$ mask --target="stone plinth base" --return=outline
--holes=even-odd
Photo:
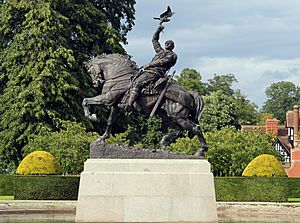
[[[215,194],[213,176],[210,170],[210,165],[207,160],[200,160],[146,159],[88,159],[85,163],[84,170],[81,175],[76,216],[75,222],[217,222]]]

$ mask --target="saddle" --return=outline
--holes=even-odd
[[[165,77],[161,78],[160,78],[155,82],[151,82],[148,84],[142,87],[140,91],[142,97],[143,96],[147,96],[156,95],[160,94],[160,93],[164,87],[168,79]],[[129,95],[131,88],[125,93],[125,94],[121,101],[119,105],[119,107],[122,107],[127,104],[129,99]],[[136,100],[133,105],[138,112],[141,109]]]
[[[161,78],[160,78],[155,82],[151,82],[147,85],[143,87],[142,86],[141,93],[141,94],[145,96],[150,95],[155,95],[160,94],[161,91],[165,85],[168,79],[165,77]]]

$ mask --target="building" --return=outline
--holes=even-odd
[[[273,134],[277,136],[273,144],[274,148],[284,157],[284,165],[287,173],[289,177],[300,177],[300,137],[298,136],[299,128],[299,122],[300,124],[299,117],[300,117],[299,112],[299,105],[295,105],[293,108],[293,111],[288,111],[286,114],[286,120],[283,126],[278,126],[278,120],[274,119],[267,119],[264,126],[250,126],[248,125],[242,126],[242,131],[250,131],[259,130],[267,134]]]

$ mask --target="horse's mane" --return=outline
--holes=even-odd
[[[90,61],[92,62],[92,63],[105,65],[107,70],[107,73],[112,77],[119,76],[123,76],[130,73],[132,74],[138,71],[138,68],[135,62],[131,60],[131,57],[127,55],[124,55],[116,53],[114,54],[103,54],[99,55]]]

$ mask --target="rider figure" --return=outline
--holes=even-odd
[[[172,51],[175,45],[173,41],[169,40],[165,42],[165,49],[163,49],[158,41],[160,33],[164,30],[164,26],[160,25],[157,29],[153,35],[152,42],[154,49],[156,53],[151,62],[151,63],[144,65],[143,68],[144,69],[138,77],[133,81],[131,90],[129,92],[129,96],[128,103],[125,107],[125,111],[129,113],[134,109],[132,108],[133,104],[139,96],[141,88],[151,82],[155,82],[160,78],[165,76],[167,71],[173,66],[174,66],[177,60],[177,55]]]

